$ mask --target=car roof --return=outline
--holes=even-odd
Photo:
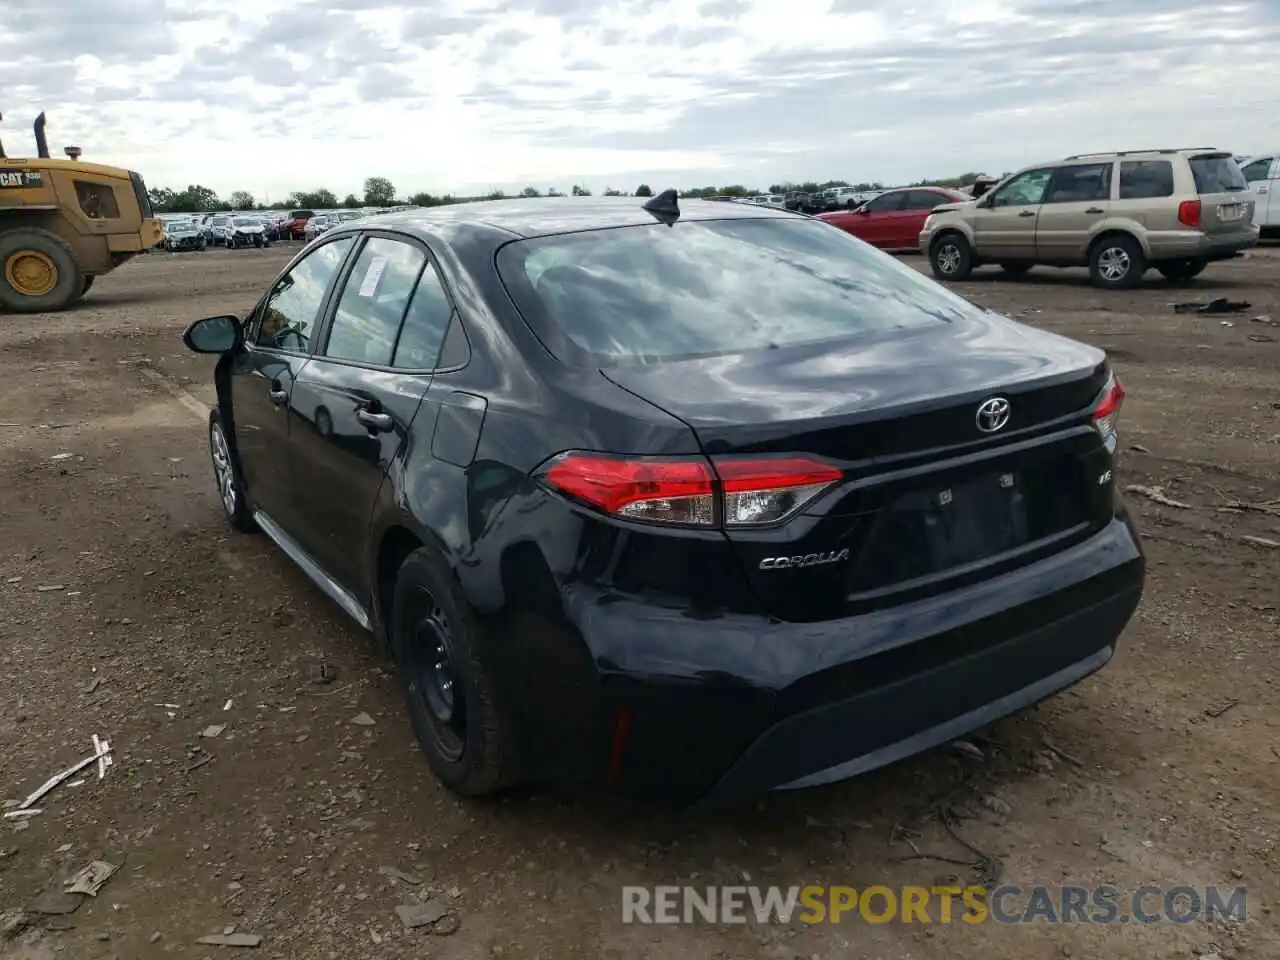
[[[657,219],[642,208],[647,198],[627,197],[552,197],[469,202],[409,210],[385,215],[365,226],[431,234],[443,228],[470,226],[499,230],[513,237],[526,238],[564,233],[657,223]],[[738,204],[690,199],[679,201],[681,221],[784,218],[806,219],[797,214],[752,204]]]

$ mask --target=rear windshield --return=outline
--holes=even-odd
[[[769,218],[678,222],[675,226],[643,225],[514,241],[499,250],[498,271],[521,313],[550,348],[560,333],[597,363],[671,359],[776,348],[892,330],[902,330],[941,324],[972,315],[977,308],[907,266],[830,225],[814,220]]]
[[[309,210],[294,210],[289,215],[289,219],[307,219],[313,217],[314,213]]]
[[[1212,156],[1194,157],[1189,160],[1198,194],[1213,194],[1248,190],[1248,186],[1238,165],[1231,155],[1210,155]]]

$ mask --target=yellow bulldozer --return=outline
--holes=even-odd
[[[51,157],[45,130],[46,118],[42,112],[34,123],[36,154],[34,158],[8,157],[0,140],[0,310],[21,313],[50,312],[66,309],[83,299],[97,276],[110,272],[140,253],[162,243],[162,225],[153,212],[146,186],[138,172],[81,161],[82,149],[71,145],[63,149],[67,159]]]

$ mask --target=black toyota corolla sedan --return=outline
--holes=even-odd
[[[498,201],[413,211],[337,226],[299,252],[246,316],[200,319],[184,335],[189,349],[219,355],[209,441],[221,504],[235,529],[264,532],[343,609],[384,643],[403,680],[414,729],[438,778],[461,795],[487,794],[519,780],[566,779],[604,784],[653,800],[702,807],[848,777],[948,741],[1072,685],[1107,664],[1143,590],[1144,555],[1116,485],[1117,419],[1125,392],[1102,351],[982,310],[887,255],[820,221],[758,206],[687,201],[669,192],[652,199],[580,198]]]

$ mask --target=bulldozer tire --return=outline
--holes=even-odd
[[[84,292],[84,275],[71,247],[55,234],[39,228],[22,228],[0,232],[0,306],[13,313],[53,312],[64,309],[80,299]]]

